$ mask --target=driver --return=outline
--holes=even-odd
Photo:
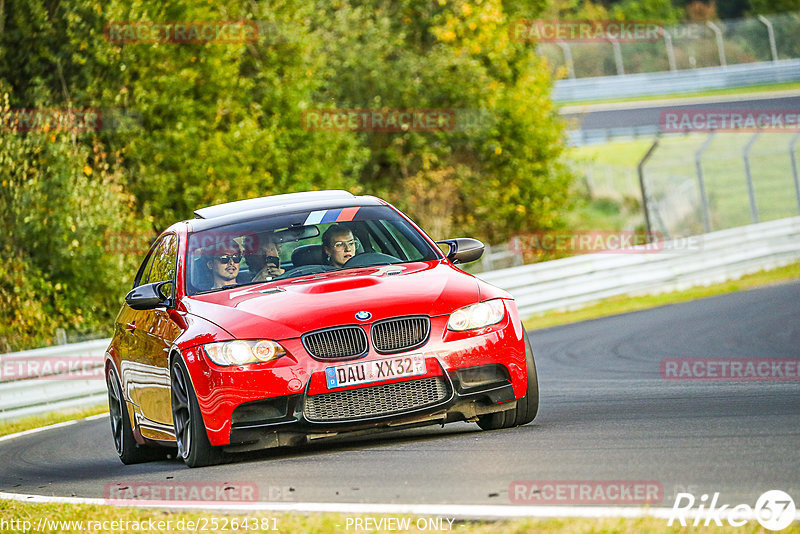
[[[325,231],[322,237],[323,249],[327,257],[328,264],[341,269],[347,261],[356,255],[356,241],[351,230],[346,226],[339,224],[334,224]]]

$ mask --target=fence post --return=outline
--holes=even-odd
[[[711,233],[711,226],[709,208],[703,177],[702,166],[702,156],[705,151],[713,140],[715,133],[711,132],[706,140],[695,155],[696,170],[702,206],[702,212],[704,228],[705,233]]]
[[[670,71],[676,71],[677,69],[672,38],[668,31],[663,27],[661,28],[664,38],[666,51],[668,59]]]
[[[646,236],[646,242],[650,243],[651,231],[651,226],[648,208],[647,195],[644,178],[644,166],[645,164],[657,147],[659,143],[659,139],[657,136],[653,143],[646,153],[640,161],[637,167],[642,200],[642,204],[645,222]]]
[[[561,41],[555,42],[562,50],[564,57],[568,73],[568,77],[571,79],[575,79],[576,77],[573,60],[570,47],[568,43]]]
[[[750,206],[753,223],[758,223],[758,212],[755,200],[749,157],[749,153],[753,145],[759,137],[760,133],[756,132],[747,143],[743,150],[743,156]]]
[[[724,42],[722,32],[720,28],[717,25],[710,21],[706,21],[706,25],[715,33],[719,56],[720,64],[723,68],[727,67],[725,51],[724,50]]]
[[[800,133],[796,133],[790,142],[789,150],[790,148],[790,154],[796,197],[798,205],[798,210],[800,210],[800,182],[798,179],[798,172],[795,151],[795,147],[797,143],[800,138]]]
[[[616,41],[610,38],[606,39],[611,43],[614,54],[617,72],[618,75],[623,75],[625,74],[622,54],[620,44]]]
[[[593,178],[594,171],[593,167],[589,165],[584,167],[585,172],[584,173],[585,183],[587,188],[588,198],[593,199],[595,194],[596,188],[594,184],[594,176]]]
[[[767,28],[770,47],[773,62],[778,62],[778,57],[775,38],[774,31],[772,24],[766,17],[762,15],[758,15],[757,17],[759,21],[763,23]]]

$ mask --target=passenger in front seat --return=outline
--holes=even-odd
[[[240,263],[242,255],[240,246],[233,239],[225,243],[220,243],[204,252],[204,255],[210,256],[206,261],[206,265],[211,274],[212,281],[212,285],[211,289],[215,289],[237,285],[237,276],[239,273]]]
[[[323,247],[329,265],[342,268],[346,262],[357,254],[356,248],[357,242],[353,235],[352,231],[346,226],[339,224],[335,224],[327,229],[322,236]]]

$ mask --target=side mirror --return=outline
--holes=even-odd
[[[445,244],[449,246],[449,251],[446,256],[453,264],[468,263],[478,260],[482,255],[484,251],[484,244],[478,240],[470,238],[456,238],[445,240],[437,241],[436,244]]]
[[[141,285],[131,290],[125,297],[125,301],[132,309],[139,310],[150,310],[158,307],[171,305],[171,299],[165,295],[161,288],[172,283],[171,281],[159,282]]]

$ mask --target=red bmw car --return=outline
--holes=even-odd
[[[484,247],[478,240],[463,238],[434,242],[403,214],[382,199],[339,191],[316,191],[245,200],[196,210],[196,218],[171,225],[153,244],[116,319],[114,336],[105,356],[112,434],[121,461],[127,464],[163,457],[166,447],[177,448],[177,453],[190,467],[214,464],[224,453],[294,445],[347,432],[386,430],[459,421],[475,422],[483,429],[507,428],[532,422],[538,410],[538,383],[532,351],[511,295],[454,267],[480,258]]]

